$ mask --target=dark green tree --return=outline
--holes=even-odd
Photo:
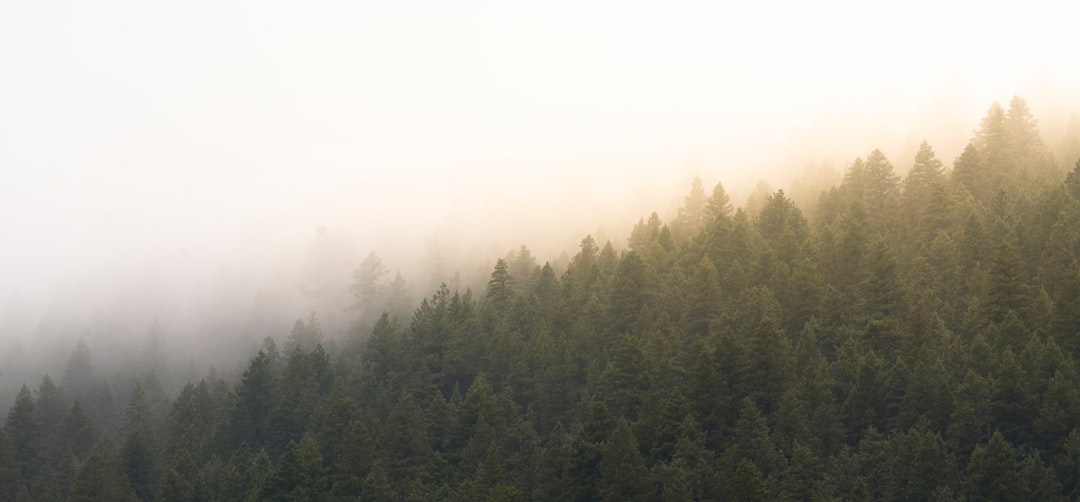
[[[625,420],[620,419],[603,445],[599,468],[600,473],[598,491],[603,500],[650,500],[652,493],[652,483],[629,423]]]
[[[14,403],[8,413],[5,427],[14,451],[14,459],[18,467],[20,475],[24,482],[31,480],[37,472],[41,450],[41,425],[33,397],[30,391],[23,385],[17,395]]]
[[[966,492],[969,500],[977,501],[1020,500],[1028,495],[1019,473],[1014,449],[999,432],[995,431],[987,444],[977,446],[972,454],[967,466]]]
[[[99,454],[94,454],[88,459],[78,477],[67,500],[74,502],[122,501],[132,501],[141,500],[122,475],[115,473]]]

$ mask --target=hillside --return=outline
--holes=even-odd
[[[730,200],[721,182],[710,188],[696,180],[674,219],[643,215],[625,243],[583,239],[565,267],[538,262],[524,246],[497,262],[482,290],[439,288],[413,307],[372,262],[356,274],[354,292],[364,307],[344,338],[324,334],[315,316],[297,321],[286,341],[270,339],[235,371],[210,372],[173,394],[164,390],[151,359],[143,372],[121,374],[94,365],[94,347],[79,343],[64,375],[24,385],[0,430],[0,500],[1073,500],[1080,495],[1080,154],[1056,160],[1022,98],[1006,106],[992,105],[965,151],[950,164],[924,142],[913,159],[889,159],[877,149],[847,165],[841,182],[799,202],[780,189],[742,208]]]

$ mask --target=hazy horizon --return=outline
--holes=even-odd
[[[140,313],[129,328],[143,333],[151,319],[179,319],[231,301],[247,309],[258,290],[293,292],[320,232],[328,232],[346,256],[333,266],[348,271],[373,251],[409,277],[415,298],[430,294],[423,264],[435,253],[450,267],[471,266],[524,244],[542,261],[556,259],[590,231],[623,240],[629,226],[653,210],[668,217],[696,174],[709,186],[722,181],[741,206],[760,179],[782,189],[810,163],[843,164],[880,147],[902,174],[924,138],[950,167],[991,103],[1024,96],[1052,148],[1080,104],[1080,67],[1071,53],[1071,22],[1080,17],[1080,7],[1053,3],[868,4],[863,2],[723,4],[687,2],[638,6],[612,2],[547,4],[530,8],[488,3],[325,3],[297,8],[282,2],[203,2],[151,5],[130,1],[47,3],[16,0],[0,7],[0,315],[26,312],[19,330],[30,334],[46,310],[81,305],[87,317],[130,306]]]

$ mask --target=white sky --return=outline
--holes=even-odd
[[[971,130],[990,102],[1032,89],[1050,92],[1048,99],[1028,96],[1034,111],[1075,108],[1080,79],[1076,32],[1078,2],[952,2],[924,1],[712,2],[281,1],[7,0],[0,2],[0,303],[13,291],[46,290],[67,274],[137,258],[156,249],[177,250],[210,266],[246,238],[296,239],[302,249],[316,224],[347,225],[361,240],[377,238],[376,220],[425,233],[451,213],[471,216],[494,203],[559,199],[561,186],[588,183],[601,192],[630,189],[606,177],[662,179],[688,157],[700,158],[720,180],[750,181],[768,175],[798,136],[822,143],[797,154],[855,156],[876,146],[830,139],[816,130],[874,141],[907,141]],[[921,121],[926,131],[889,131],[908,120]],[[935,125],[934,109],[960,113]],[[944,144],[939,150],[948,164],[956,153]]]

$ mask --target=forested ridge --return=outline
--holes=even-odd
[[[711,191],[696,179],[676,216],[665,222],[655,212],[635,225],[627,243],[598,242],[586,235],[565,267],[539,263],[525,246],[497,261],[484,288],[457,290],[444,286],[403,310],[399,285],[382,284],[376,258],[357,271],[355,293],[367,314],[343,338],[324,336],[315,316],[298,321],[280,346],[270,337],[233,378],[213,372],[170,395],[149,368],[123,387],[104,385],[87,344],[76,346],[63,376],[22,387],[0,430],[0,500],[1076,500],[1080,492],[1080,159],[1054,159],[1024,101],[1015,97],[1007,108],[993,104],[968,146],[948,167],[924,141],[902,178],[879,149],[849,163],[841,182],[806,201],[773,191],[755,208],[737,208],[719,182]]]

